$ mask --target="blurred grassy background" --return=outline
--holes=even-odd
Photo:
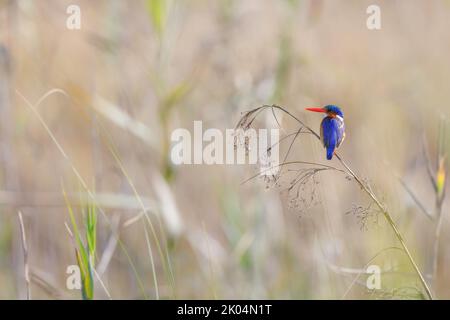
[[[28,244],[32,299],[80,298],[80,292],[66,289],[67,266],[77,264],[73,242],[64,224],[71,221],[63,194],[64,188],[82,227],[81,209],[87,205],[85,192],[73,170],[18,92],[34,104],[50,89],[58,88],[67,93],[51,95],[36,108],[90,189],[97,192],[100,210],[97,227],[97,270],[112,298],[233,298],[291,298],[295,299],[350,298],[416,298],[422,287],[401,251],[387,248],[399,245],[386,223],[373,212],[364,226],[355,214],[345,214],[357,206],[369,206],[369,201],[356,186],[337,172],[318,175],[314,205],[289,209],[290,196],[280,188],[266,188],[263,182],[240,183],[255,172],[251,166],[173,166],[169,159],[171,130],[181,127],[192,130],[194,120],[202,120],[204,128],[234,128],[243,111],[265,104],[281,104],[317,129],[321,118],[303,111],[305,107],[336,104],[344,109],[348,134],[340,153],[368,181],[393,214],[417,262],[431,283],[435,222],[427,218],[399,181],[399,176],[429,211],[434,212],[435,196],[427,171],[428,163],[423,151],[425,141],[434,173],[437,169],[439,143],[449,134],[438,130],[443,118],[450,116],[450,59],[450,1],[376,1],[381,8],[382,30],[371,31],[366,28],[366,8],[374,1],[273,1],[243,0],[51,1],[1,0],[0,7],[0,297],[4,299],[26,298],[26,289],[18,210],[22,211]],[[441,242],[435,292],[439,298],[450,298],[450,275],[444,271],[450,266],[448,223],[448,206],[444,200]],[[304,136],[295,146],[290,159],[324,161],[324,150],[316,141]],[[364,273],[352,287],[352,281],[369,261],[383,268],[382,291],[368,292]],[[81,30],[66,29],[67,5],[78,4],[81,9]],[[108,298],[98,281],[95,285],[95,298]],[[294,123],[279,117],[286,132],[295,131]],[[142,203],[147,209],[155,232],[142,216]],[[269,112],[261,126],[274,126]],[[449,150],[448,138],[440,150]]]

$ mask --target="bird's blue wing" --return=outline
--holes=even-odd
[[[321,124],[321,138],[325,147],[327,151],[327,159],[330,160],[332,159],[334,152],[336,148],[342,141],[343,135],[341,134],[342,128],[339,121],[334,118],[329,117],[325,117]]]

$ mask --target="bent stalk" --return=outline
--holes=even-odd
[[[398,228],[391,215],[370,189],[346,163],[339,154],[335,153],[336,157],[342,165],[367,195],[372,199],[383,214],[386,220],[391,227],[396,237],[400,243],[420,281],[424,288],[429,299],[433,300],[433,296],[429,287],[423,275],[412,256],[405,242],[403,237]],[[298,122],[303,127],[320,140],[320,136],[312,129],[297,117],[284,108],[276,105],[265,105],[250,111],[243,116],[238,124],[245,127],[249,127],[259,113],[265,109],[271,109],[272,111],[276,109],[283,112]]]

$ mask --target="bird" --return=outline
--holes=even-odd
[[[320,126],[320,138],[323,144],[326,149],[326,156],[327,160],[332,160],[335,150],[341,145],[345,138],[345,132],[344,115],[342,111],[339,106],[333,105],[327,105],[320,108],[306,108],[306,110],[316,112],[325,113],[326,115],[323,119]]]

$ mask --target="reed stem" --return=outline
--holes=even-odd
[[[386,220],[391,227],[394,233],[401,245],[423,286],[429,299],[432,300],[433,296],[429,287],[425,280],[423,275],[412,256],[398,228],[391,215],[388,211],[378,199],[374,193],[370,189],[359,177],[347,164],[341,157],[339,154],[335,153],[336,157],[347,171],[360,186],[365,193],[372,199],[383,214]],[[260,111],[267,108],[272,110],[276,109],[281,111],[285,113],[295,120],[303,127],[313,134],[316,138],[320,140],[320,135],[318,134],[297,117],[284,108],[280,106],[274,105],[264,105],[252,111],[251,112]]]

